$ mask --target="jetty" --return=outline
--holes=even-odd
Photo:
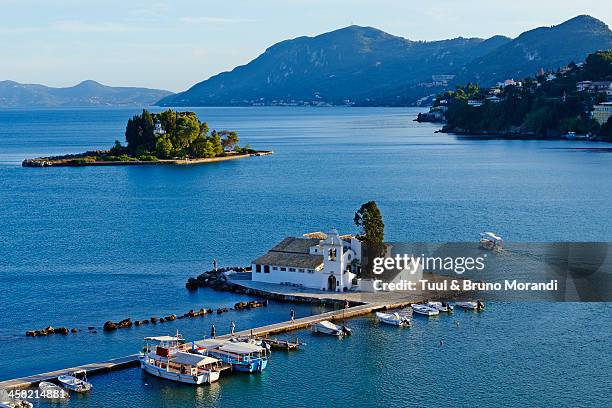
[[[268,336],[308,328],[313,324],[324,320],[339,321],[348,318],[366,315],[379,310],[406,306],[412,302],[403,302],[396,304],[362,304],[344,309],[327,312],[320,314],[296,319],[251,329],[235,332],[233,337],[253,337],[265,339],[271,346],[279,349],[290,350],[297,348],[296,343],[280,340],[265,338]],[[56,381],[58,376],[72,373],[76,371],[85,370],[89,376],[105,373],[111,371],[138,366],[138,353],[97,363],[93,363],[49,372],[0,382],[0,389],[11,389],[32,387],[43,381]],[[231,333],[215,337],[221,339],[232,339]],[[225,370],[230,369],[229,365],[221,368]]]
[[[401,308],[433,298],[432,293],[423,292],[378,292],[374,293],[354,292],[338,292],[320,291],[290,286],[284,286],[255,282],[249,279],[250,272],[243,272],[230,275],[228,280],[230,284],[238,286],[244,290],[246,294],[272,299],[279,301],[312,303],[339,306],[342,308],[315,315],[295,319],[240,331],[230,334],[216,336],[217,339],[228,340],[232,338],[252,338],[264,340],[276,349],[289,351],[299,348],[299,342],[291,342],[284,340],[270,338],[269,336],[310,328],[314,324],[325,320],[330,321],[341,321],[350,318],[368,315],[378,311]],[[86,370],[89,376],[116,370],[138,366],[138,353],[98,363],[94,363],[0,382],[0,389],[24,388],[34,386],[43,381],[55,381],[58,376],[71,373],[75,371]],[[447,277],[425,273],[424,276],[435,281],[447,279]],[[458,293],[441,294],[446,298],[457,297]],[[224,371],[232,367],[223,367]],[[202,339],[193,339],[197,341]]]

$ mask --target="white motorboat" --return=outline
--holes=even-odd
[[[33,404],[28,401],[22,400],[14,400],[10,401],[4,401],[0,402],[0,408],[33,408]]]
[[[340,326],[333,323],[325,320],[314,324],[313,323],[312,328],[313,332],[326,334],[340,337],[341,336],[351,334],[351,329],[345,326]]]
[[[430,301],[425,305],[431,308],[433,308],[441,312],[450,313],[452,313],[453,309],[453,306],[446,302],[434,301]]]
[[[379,322],[402,327],[406,327],[410,326],[411,322],[409,317],[405,315],[401,315],[397,312],[392,313],[376,312],[376,316]]]
[[[70,375],[59,375],[58,380],[62,385],[62,386],[70,390],[77,392],[86,392],[90,391],[93,387],[93,385],[87,381],[87,376],[85,370],[75,372]],[[79,378],[79,374],[83,376],[83,379]]]
[[[198,385],[206,383],[209,384],[218,380],[220,375],[221,367],[220,360],[209,356],[194,354],[187,351],[191,348],[184,341],[178,332],[176,336],[167,336],[145,337],[145,346],[139,358],[141,369],[150,374],[158,377],[178,382]]]
[[[70,396],[70,394],[59,386],[53,383],[45,381],[43,381],[39,384],[39,388],[41,392],[41,397],[48,399],[68,399]]]
[[[455,305],[464,309],[469,310],[479,310],[479,311],[484,309],[484,303],[481,301],[465,301],[461,302],[456,302]]]
[[[434,316],[439,315],[439,310],[436,309],[425,305],[419,304],[413,304],[412,307],[413,312],[424,316]]]
[[[491,232],[484,232],[480,234],[480,239],[479,243],[481,248],[491,250],[501,250],[503,247],[503,239],[495,233]]]

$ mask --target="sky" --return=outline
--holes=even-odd
[[[391,34],[415,40],[438,40],[461,36],[486,38],[498,34],[515,37],[523,31],[537,27],[554,25],[580,14],[589,14],[608,24],[612,23],[612,8],[605,0],[512,0],[438,0],[432,1],[392,0],[283,0],[229,0],[223,1],[193,0],[158,1],[154,0],[0,0],[0,41],[2,52],[0,63],[0,80],[12,80],[25,83],[39,83],[51,86],[71,86],[83,80],[90,79],[112,86],[138,86],[181,91],[213,75],[247,63],[276,42],[305,35],[312,36],[353,24],[376,27]]]

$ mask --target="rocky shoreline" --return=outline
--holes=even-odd
[[[246,293],[245,289],[230,282],[226,274],[228,272],[242,273],[246,272],[250,272],[251,268],[249,267],[226,267],[215,270],[206,271],[194,278],[192,277],[188,278],[185,286],[189,291],[194,291],[200,288],[209,288],[218,291],[226,291],[244,295]]]

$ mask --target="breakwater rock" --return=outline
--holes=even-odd
[[[241,294],[246,293],[242,287],[235,285],[228,281],[226,272],[245,272],[251,269],[250,268],[240,267],[227,267],[216,270],[207,271],[195,277],[189,277],[186,283],[186,288],[191,291],[196,290],[199,288],[210,288],[217,291],[228,291]]]
[[[79,331],[75,328],[71,329],[64,327],[53,328],[51,325],[41,330],[30,330],[26,331],[26,336],[28,337],[49,336],[47,335],[58,334],[66,335],[69,333],[76,333]]]
[[[234,310],[239,310],[256,308],[261,307],[267,307],[268,305],[268,300],[265,300],[261,302],[255,301],[243,302],[239,302],[234,305]]]

